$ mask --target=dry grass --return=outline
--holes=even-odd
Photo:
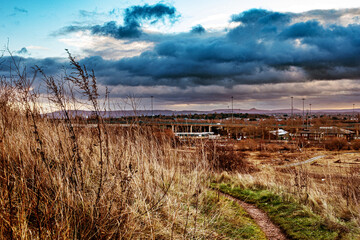
[[[312,172],[313,165],[306,165],[287,169],[263,168],[262,171],[250,174],[228,174],[224,173],[217,177],[217,182],[231,182],[245,189],[267,189],[284,198],[282,199],[292,199],[310,208],[325,219],[330,227],[332,226],[345,232],[353,232],[359,234],[358,230],[360,225],[360,184],[359,167],[352,165],[344,169],[335,169],[328,166],[322,168],[322,174]]]
[[[206,175],[199,153],[180,155],[175,151],[169,151],[170,143],[158,144],[146,130],[124,131],[119,135],[109,133],[109,154],[108,161],[104,163],[103,183],[101,187],[100,198],[97,203],[97,193],[101,175],[99,158],[99,146],[90,129],[77,133],[82,159],[83,190],[76,184],[71,155],[71,143],[65,127],[61,124],[55,125],[45,120],[37,122],[45,161],[41,160],[39,145],[33,136],[32,126],[26,122],[26,118],[18,117],[0,145],[1,151],[1,213],[0,238],[15,238],[34,239],[38,238],[63,239],[77,238],[94,239],[155,237],[162,236],[167,239],[172,232],[180,229],[173,229],[173,223],[185,220],[183,208],[189,205],[203,188]]]
[[[60,80],[42,74],[53,102],[65,113],[61,122],[39,115],[38,96],[32,87],[32,81],[20,68],[13,77],[0,79],[0,170],[0,239],[159,239],[197,238],[208,234],[209,230],[206,224],[200,225],[198,219],[208,178],[206,155],[203,151],[178,151],[172,147],[174,143],[165,135],[154,135],[152,128],[141,128],[133,127],[129,129],[113,128],[104,123],[100,115],[101,105],[99,101],[95,77],[93,73],[87,73],[86,68],[73,61],[74,72]],[[67,108],[74,99],[73,90],[81,91],[85,95],[88,105],[94,109],[98,125],[94,128],[76,127],[77,121],[66,114]]]

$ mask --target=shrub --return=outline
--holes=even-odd
[[[353,150],[359,150],[360,148],[360,140],[355,140],[351,142],[351,146]]]
[[[236,151],[233,146],[217,146],[212,143],[209,143],[206,149],[209,162],[213,170],[220,171],[232,171],[244,173],[248,173],[252,172],[257,171],[257,168],[247,161],[246,158],[248,154],[240,151]]]
[[[336,151],[347,149],[348,149],[348,143],[346,139],[342,138],[335,138],[330,140],[325,143],[325,147],[327,150]]]

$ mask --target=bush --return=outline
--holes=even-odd
[[[232,171],[244,173],[250,173],[258,170],[256,167],[246,160],[247,154],[243,152],[235,150],[233,146],[217,146],[210,142],[207,146],[207,154],[210,165],[213,170],[220,171]]]
[[[348,149],[348,143],[346,139],[342,138],[335,138],[330,140],[325,143],[325,148],[328,150],[332,151],[336,151]]]
[[[360,140],[355,140],[351,142],[351,146],[353,150],[360,150]]]

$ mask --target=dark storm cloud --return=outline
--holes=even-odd
[[[317,22],[312,20],[306,22],[293,24],[280,33],[280,43],[296,39],[301,42],[302,46],[297,47],[295,46],[293,50],[298,52],[288,52],[294,56],[290,62],[280,62],[276,65],[283,66],[295,66],[300,67],[306,71],[310,79],[334,79],[351,78],[349,79],[359,78],[360,68],[360,60],[358,57],[360,53],[360,25],[356,24],[351,24],[347,26],[332,25],[328,26],[321,25]]]
[[[139,24],[143,20],[153,20],[152,24],[153,23],[157,22],[157,21],[162,19],[167,16],[171,18],[174,18],[176,13],[176,9],[173,7],[168,6],[160,3],[157,3],[159,4],[153,5],[135,6],[125,9],[125,13],[124,20],[125,25]]]
[[[107,22],[102,25],[86,26],[67,26],[60,30],[57,34],[63,34],[85,30],[90,30],[92,34],[96,35],[109,36],[117,39],[130,38],[137,38],[141,36],[143,32],[141,28],[142,21],[150,21],[150,24],[154,24],[158,22],[167,18],[171,20],[176,20],[176,8],[160,3],[154,5],[134,6],[127,8],[124,12],[123,25],[119,25],[114,21]],[[88,16],[89,14],[93,14],[93,12],[88,12],[84,11],[79,13]],[[115,11],[110,11],[109,14],[115,13]]]
[[[20,71],[22,69],[26,69],[29,73],[30,74],[35,66],[38,66],[44,70],[47,74],[52,75],[58,74],[64,67],[69,67],[68,62],[63,60],[65,59],[55,58],[47,58],[41,59],[33,58],[27,57],[29,58],[25,58],[18,56],[4,56],[1,58],[0,71],[0,75],[8,77],[10,73],[9,69],[10,69],[14,70],[10,74],[16,75],[14,64],[16,64],[20,67]],[[20,51],[20,55],[22,50],[23,53],[24,52],[22,48]]]
[[[346,25],[336,24],[324,24],[324,19],[340,19],[344,16],[354,18],[360,13],[359,9],[337,10],[318,10],[299,14],[274,12],[261,9],[252,9],[232,16],[231,21],[239,25],[224,32],[215,33],[202,30],[199,26],[194,28],[194,32],[173,34],[166,34],[152,33],[142,34],[141,23],[144,20],[155,22],[166,17],[174,18],[176,14],[175,8],[160,4],[151,6],[147,5],[129,8],[125,11],[124,23],[121,27],[114,22],[90,27],[92,34],[111,36],[117,39],[128,37],[139,37],[130,41],[153,41],[153,48],[142,53],[138,56],[124,58],[117,60],[106,60],[100,56],[101,50],[97,56],[94,48],[91,52],[96,55],[81,60],[82,64],[94,69],[101,84],[115,86],[173,86],[182,89],[198,86],[224,86],[228,88],[243,84],[254,85],[277,83],[302,82],[317,80],[359,79],[360,73],[360,25],[355,22]],[[81,26],[71,26],[66,28],[67,32],[81,31],[90,28]],[[203,34],[193,34],[199,32]],[[153,40],[156,35],[156,41]]]
[[[128,85],[135,86],[142,85],[147,86],[158,85],[177,86],[183,88],[200,85],[217,85],[230,87],[240,84],[255,84],[289,82],[301,82],[315,80],[357,79],[360,74],[360,26],[356,24],[350,24],[346,26],[332,24],[324,25],[315,20],[311,20],[303,22],[292,22],[293,14],[271,12],[264,10],[253,9],[232,17],[232,20],[241,24],[222,35],[212,35],[205,33],[198,37],[194,35],[179,34],[174,36],[165,36],[157,42],[152,50],[144,52],[139,56],[115,60],[104,60],[98,57],[96,61],[97,72],[101,72],[106,80],[104,83],[112,85]],[[89,58],[82,61],[91,65],[93,61]],[[132,77],[139,80],[132,81]],[[110,70],[111,74],[106,72]]]
[[[246,11],[239,14],[236,14],[231,17],[231,21],[236,22],[240,22],[246,25],[262,25],[281,24],[285,24],[290,22],[291,18],[291,16],[287,14],[276,12],[269,11],[262,9],[252,9],[247,11]]]
[[[201,24],[197,25],[193,27],[192,26],[191,33],[200,34],[204,33],[206,32],[205,28],[201,25],[199,25]]]
[[[313,20],[311,21],[296,23],[292,25],[283,31],[280,36],[287,38],[293,39],[300,38],[310,38],[323,36],[325,32],[325,30],[318,21]]]

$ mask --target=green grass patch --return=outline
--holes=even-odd
[[[266,240],[266,236],[255,222],[241,206],[235,202],[224,197],[220,195],[220,196],[214,191],[208,191],[205,196],[203,206],[202,205],[201,213],[203,220],[208,222],[208,228],[217,233],[212,236],[221,239],[243,239],[262,240]]]
[[[234,187],[230,184],[221,183],[221,184],[212,183],[211,186],[212,187],[239,199],[254,204],[266,212],[267,212],[272,221],[280,227],[290,239],[319,240],[341,239],[340,233],[340,229],[332,229],[327,226],[322,218],[300,204],[299,203],[286,201],[279,196],[267,190],[259,189],[245,189],[238,187]]]

